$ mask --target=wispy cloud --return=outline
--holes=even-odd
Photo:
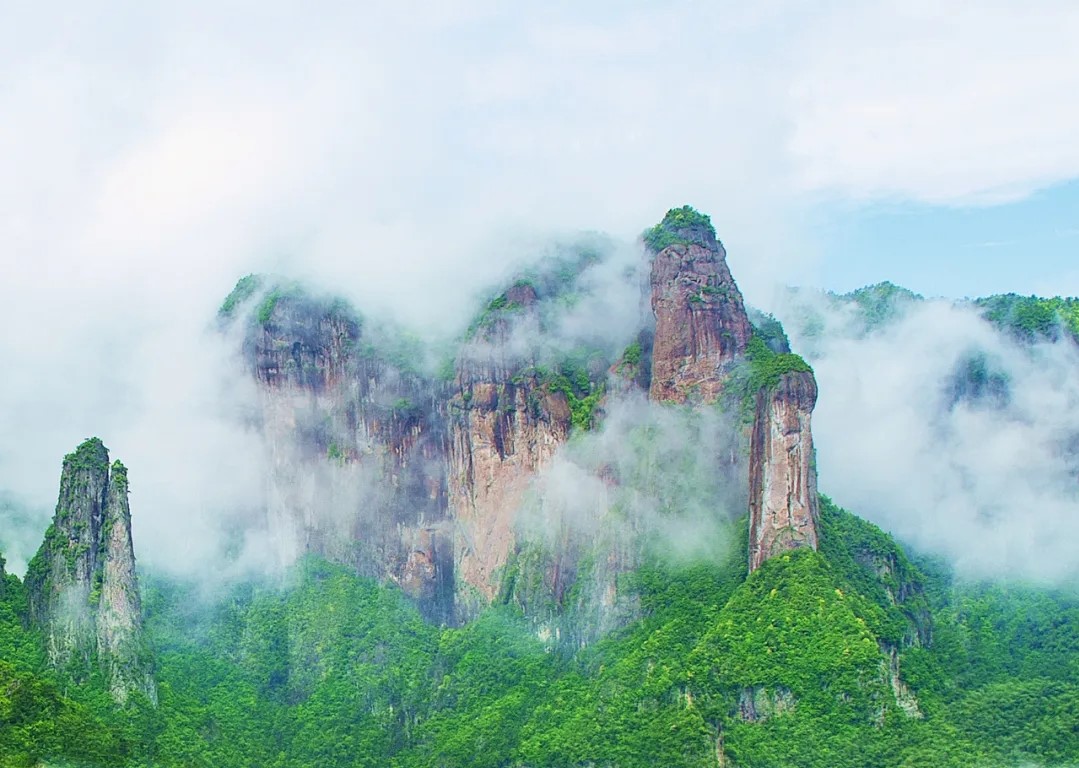
[[[1019,241],[1015,240],[992,240],[986,241],[968,243],[964,245],[965,248],[980,249],[988,249],[1006,247],[1012,246],[1018,244]]]
[[[1079,511],[1079,386],[1074,374],[1079,366],[1079,350],[1070,339],[1026,349],[992,327],[974,308],[942,299],[910,304],[898,320],[868,334],[844,312],[823,302],[816,308],[824,331],[806,336],[807,327],[791,307],[780,311],[796,348],[810,351],[821,391],[813,423],[822,491],[920,549],[948,557],[964,574],[982,577],[1010,576],[1042,581],[1076,583],[1079,578],[1079,557],[1070,534]],[[955,385],[973,355],[984,361],[990,373],[1007,381],[1007,397],[983,399],[957,398]]]
[[[814,265],[814,247],[796,213],[820,193],[855,199],[893,196],[945,203],[1000,199],[1079,173],[1074,45],[1077,13],[1070,3],[1044,4],[1035,12],[994,5],[942,16],[925,4],[896,12],[891,4],[719,3],[550,4],[525,10],[479,0],[472,2],[302,6],[281,2],[49,8],[27,5],[7,8],[0,34],[0,235],[5,269],[0,287],[5,373],[0,379],[0,485],[40,509],[53,506],[60,457],[88,434],[98,434],[131,466],[136,534],[147,558],[174,559],[180,530],[209,531],[222,511],[258,493],[250,472],[253,450],[227,416],[244,401],[241,381],[228,379],[230,346],[207,329],[217,304],[237,276],[253,269],[292,273],[345,293],[368,311],[392,312],[416,328],[441,331],[464,321],[470,297],[523,248],[552,230],[600,229],[629,240],[670,206],[690,202],[712,214],[747,295],[765,295],[777,277],[797,283]]]

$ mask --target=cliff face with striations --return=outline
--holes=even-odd
[[[672,209],[659,225],[645,233],[644,240],[655,252],[651,274],[651,300],[656,322],[652,353],[650,398],[662,402],[714,403],[722,397],[735,372],[741,367],[755,411],[749,449],[750,569],[755,570],[763,561],[785,549],[797,546],[817,547],[818,503],[810,421],[817,394],[814,376],[804,362],[784,349],[778,355],[761,331],[754,340],[755,331],[708,218],[690,209]]]
[[[718,398],[729,375],[743,353],[752,331],[741,294],[726,263],[725,252],[706,217],[675,208],[645,239],[654,247],[664,245],[654,256],[651,272],[651,304],[655,317],[655,333],[652,349],[650,399],[661,402],[713,402]]]
[[[587,376],[569,381],[555,362],[542,366],[535,344],[543,303],[564,292],[593,257],[581,256],[518,280],[492,299],[461,343],[447,375],[423,371],[423,348],[410,348],[407,338],[391,327],[370,325],[341,301],[316,297],[299,288],[261,285],[260,278],[243,278],[221,309],[226,324],[242,321],[244,357],[259,386],[259,423],[269,453],[268,522],[284,563],[310,551],[353,566],[358,572],[397,583],[436,621],[455,621],[496,597],[506,564],[518,547],[518,512],[534,478],[567,439],[573,422],[572,397],[580,421],[588,420],[599,397]],[[601,360],[595,368],[604,375],[610,360]]]
[[[50,663],[80,676],[96,666],[105,675],[114,698],[122,703],[135,690],[156,701],[156,689],[151,664],[142,646],[142,617],[131,535],[127,469],[117,460],[110,469],[108,451],[99,439],[91,438],[64,459],[57,509],[42,546],[30,563],[26,579],[31,620],[44,634]]]
[[[817,550],[819,509],[810,420],[817,396],[817,389],[813,373],[806,371],[791,371],[781,374],[776,385],[762,387],[756,395],[750,458],[750,513],[749,568],[754,571],[766,560],[788,549],[806,545]]]
[[[594,509],[558,512],[542,499],[542,479],[572,435],[596,428],[612,399],[636,398],[643,389],[654,403],[728,407],[757,393],[745,391],[755,331],[709,219],[690,208],[674,209],[644,237],[651,263],[622,273],[628,305],[650,306],[654,317],[629,318],[618,348],[629,342],[621,358],[587,328],[607,320],[594,312],[570,334],[559,328],[568,314],[602,304],[593,268],[604,259],[599,251],[575,245],[524,273],[487,302],[437,376],[423,364],[424,350],[390,327],[373,325],[341,301],[317,297],[295,286],[266,284],[263,278],[245,277],[222,307],[222,320],[242,323],[244,358],[259,387],[259,421],[269,455],[267,515],[283,563],[310,551],[350,565],[360,573],[398,583],[436,621],[458,621],[492,600],[505,600],[546,621],[567,611],[601,614],[597,626],[628,610],[615,582],[640,561],[645,540],[666,536],[656,531],[701,522],[660,520],[691,508],[663,489],[634,487],[649,473],[624,467],[622,478],[612,462],[627,446],[606,445],[611,460],[586,458],[575,465],[586,485],[607,489]],[[775,495],[783,482],[798,504],[812,505],[814,492],[808,419],[769,401],[761,410],[752,458],[764,493]],[[710,441],[712,515],[734,517],[745,507],[747,432],[728,414],[728,435]],[[789,423],[796,422],[806,454],[790,458]],[[778,496],[753,503],[779,520]],[[658,508],[616,525],[613,517],[650,505]],[[766,551],[782,534],[761,529]],[[796,540],[816,541],[801,522]],[[799,507],[787,513],[801,521]]]
[[[456,554],[459,578],[488,602],[498,593],[500,572],[516,548],[516,515],[535,475],[568,437],[572,419],[566,395],[545,387],[531,362],[513,344],[514,321],[533,313],[539,299],[535,286],[525,284],[513,286],[495,301],[496,307],[463,350],[457,365],[456,386],[458,393],[452,401],[451,449],[449,454],[451,498],[456,520]]]
[[[454,582],[451,533],[447,524],[446,433],[444,386],[417,373],[407,348],[379,348],[380,335],[368,333],[360,316],[343,302],[320,299],[295,288],[276,288],[265,294],[245,329],[244,348],[248,367],[259,383],[260,421],[269,454],[267,481],[269,527],[283,563],[310,552],[353,565],[360,573],[397,582],[434,620],[445,620],[452,614]]]
[[[143,649],[141,600],[136,577],[129,502],[127,470],[118,459],[112,463],[100,537],[103,555],[101,560],[98,609],[95,622],[99,665],[103,666],[113,696],[118,700],[125,700],[129,691],[140,690],[156,702],[156,688],[150,664]]]

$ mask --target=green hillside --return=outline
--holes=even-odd
[[[1064,765],[1079,760],[1079,602],[1073,594],[1007,585],[962,585],[936,564],[916,565],[884,532],[822,499],[823,551],[800,550],[773,559],[746,579],[745,551],[732,550],[725,562],[678,566],[654,563],[635,572],[634,583],[645,617],[582,651],[540,641],[527,621],[508,606],[493,606],[463,628],[435,628],[396,590],[316,559],[296,566],[286,586],[244,584],[208,600],[194,587],[155,577],[146,586],[147,632],[158,659],[160,707],[138,699],[118,710],[99,684],[71,688],[45,667],[38,638],[24,629],[26,601],[17,578],[5,576],[0,607],[0,766],[40,764],[162,766],[715,766],[718,756],[736,766],[875,766]]]

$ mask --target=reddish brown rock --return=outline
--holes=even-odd
[[[818,548],[819,501],[817,492],[810,421],[817,396],[816,380],[811,372],[793,371],[782,375],[776,387],[764,387],[757,393],[750,461],[750,510],[749,569],[754,571],[766,560],[780,552],[802,546]]]
[[[310,551],[353,566],[361,573],[397,583],[433,619],[451,621],[457,611],[455,595],[465,596],[463,612],[496,596],[500,571],[516,547],[516,515],[535,474],[554,454],[570,433],[571,415],[566,396],[545,386],[520,338],[522,325],[532,321],[539,296],[535,286],[521,280],[495,299],[481,316],[460,354],[452,385],[410,371],[402,361],[379,350],[385,341],[343,307],[296,292],[283,295],[248,330],[246,349],[253,373],[260,383],[261,423],[270,456],[268,512],[271,529],[284,563]]]
[[[516,546],[516,517],[526,493],[536,474],[554,455],[570,434],[571,414],[565,394],[550,391],[516,350],[512,338],[515,322],[537,303],[536,290],[528,285],[517,285],[505,294],[502,309],[479,330],[475,339],[464,351],[457,373],[458,395],[454,398],[449,462],[450,503],[454,513],[456,536],[456,572],[464,591],[473,591],[488,602],[498,593],[498,577]]]
[[[701,243],[676,244],[666,247],[654,257],[651,274],[651,303],[656,322],[651,361],[650,399],[662,402],[713,402],[718,398],[733,366],[744,352],[752,331],[744,306],[742,296],[727,267],[724,248],[711,235]]]

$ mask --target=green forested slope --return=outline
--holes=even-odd
[[[52,757],[53,764],[199,766],[715,766],[719,756],[737,766],[939,766],[1065,764],[1079,761],[1079,603],[1074,594],[1012,585],[962,585],[935,562],[912,562],[882,531],[822,500],[822,551],[798,551],[773,559],[746,579],[745,553],[734,547],[725,563],[678,565],[651,562],[633,576],[644,614],[638,622],[578,652],[536,638],[535,627],[508,606],[494,606],[466,627],[443,629],[427,624],[400,593],[318,560],[301,563],[284,586],[242,585],[212,599],[191,586],[150,578],[145,593],[149,639],[156,651],[161,704],[156,710],[140,699],[119,711],[95,683],[75,688],[45,669],[39,640],[24,628],[25,598],[17,578],[4,577],[0,618],[0,766],[30,766]],[[899,698],[891,674],[898,665]]]

